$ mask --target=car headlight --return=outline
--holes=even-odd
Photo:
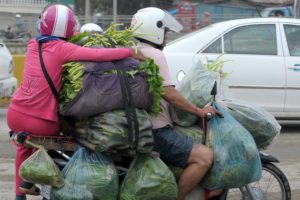
[[[13,61],[11,59],[9,66],[9,74],[11,74],[12,73],[14,68]]]

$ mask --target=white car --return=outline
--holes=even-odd
[[[280,119],[300,119],[300,20],[288,18],[251,18],[226,21],[214,24],[182,37],[169,43],[164,49],[164,53],[167,59],[173,81],[178,81],[178,77],[189,70],[190,67],[199,60],[205,65],[208,62],[213,62],[218,56],[222,55],[221,59],[225,61],[223,70],[230,73],[227,80],[229,88],[226,94],[226,97],[244,100],[262,106],[276,117]]]
[[[17,85],[17,79],[13,76],[13,72],[14,68],[12,56],[7,48],[4,43],[0,40],[0,98],[8,97],[12,97],[11,96],[16,89]]]

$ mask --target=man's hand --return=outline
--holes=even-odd
[[[196,110],[196,114],[201,117],[208,117],[210,114],[210,117],[213,117],[217,115],[218,116],[222,118],[223,118],[223,114],[219,111],[214,108],[210,105],[205,106],[203,109],[201,109],[197,107]]]
[[[142,61],[146,59],[146,58],[138,48],[138,50],[134,49],[132,49],[132,57],[139,60],[143,60]]]

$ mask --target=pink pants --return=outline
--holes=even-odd
[[[7,115],[7,119],[8,127],[12,130],[16,132],[23,132],[21,131],[27,132],[33,135],[44,136],[58,135],[60,131],[60,128],[58,123],[56,122],[30,116],[19,112],[12,109],[8,109]],[[15,189],[16,195],[25,195],[19,191],[19,187],[22,180],[19,175],[19,168],[23,161],[24,161],[35,151],[31,148],[26,148],[21,145],[17,147],[16,151],[15,164]]]

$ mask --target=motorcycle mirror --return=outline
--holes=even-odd
[[[211,91],[211,95],[215,96],[213,98],[214,102],[215,101],[215,97],[217,93],[217,83],[215,80],[214,85]]]

